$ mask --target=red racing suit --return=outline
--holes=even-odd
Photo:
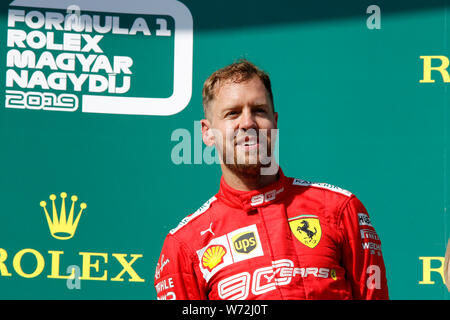
[[[155,272],[155,285],[158,299],[187,299],[191,300],[210,299],[264,299],[269,300],[292,299],[389,299],[385,268],[381,250],[381,242],[362,203],[350,192],[325,183],[314,183],[303,180],[286,177],[280,169],[278,181],[261,189],[250,191],[237,191],[228,186],[222,176],[219,192],[194,213],[183,219],[178,226],[167,235]]]

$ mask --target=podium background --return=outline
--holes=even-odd
[[[420,284],[424,276],[422,257],[443,257],[449,236],[450,215],[447,211],[449,191],[449,86],[436,71],[432,73],[435,83],[418,83],[423,77],[423,61],[418,57],[426,55],[449,55],[449,1],[344,1],[320,1],[314,4],[290,1],[226,1],[180,0],[192,14],[193,26],[192,96],[186,108],[175,115],[165,116],[88,113],[82,111],[64,112],[5,108],[6,72],[6,44],[0,48],[0,92],[3,104],[0,108],[0,247],[8,254],[4,262],[9,276],[0,268],[0,299],[156,299],[153,283],[155,268],[165,236],[184,217],[197,209],[219,189],[220,165],[196,164],[175,164],[171,158],[172,149],[180,142],[171,140],[172,133],[179,128],[188,130],[192,138],[192,163],[194,158],[195,121],[202,119],[201,91],[203,82],[213,71],[240,58],[248,58],[271,75],[276,109],[279,114],[279,160],[284,173],[289,176],[337,185],[357,195],[367,208],[382,242],[391,299],[449,299],[450,295],[437,272],[431,272],[432,284]],[[167,97],[172,93],[173,65],[173,35],[164,43],[153,37],[151,51],[142,36],[127,41],[110,34],[101,42],[105,49],[134,57],[135,65],[129,96],[149,94],[158,97]],[[56,205],[60,213],[60,192],[68,192],[66,207],[70,206],[69,196],[77,194],[76,214],[82,201],[87,204],[73,239],[59,240],[51,236],[40,201],[45,200],[51,216],[50,194],[57,194]],[[50,251],[62,251],[59,274],[67,276],[66,268],[71,265],[83,266],[81,251],[102,254],[92,256],[91,277],[102,277],[107,271],[106,280],[81,280],[81,289],[68,289],[66,279],[51,279],[52,257]],[[26,278],[17,273],[13,264],[14,256],[22,250],[31,248],[40,253],[45,262],[42,272],[35,277]],[[144,282],[133,282],[126,271],[122,276],[123,281],[111,281],[123,268],[112,254],[142,255],[131,266]],[[366,8],[374,3],[381,8],[381,29],[368,30]],[[6,43],[8,3],[1,3],[0,41]],[[36,270],[36,259],[29,253],[23,256],[20,265],[26,275]],[[138,15],[112,14],[127,19]],[[433,259],[431,268],[439,268],[439,262]],[[149,67],[139,73],[138,64]]]

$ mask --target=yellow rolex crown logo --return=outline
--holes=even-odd
[[[83,211],[87,207],[86,203],[80,203],[80,210],[74,222],[74,216],[75,204],[78,200],[78,196],[74,195],[70,198],[72,202],[68,218],[66,214],[65,200],[67,197],[67,193],[63,192],[60,195],[62,200],[60,212],[60,216],[58,218],[58,213],[55,205],[56,195],[52,194],[48,197],[52,202],[52,219],[51,219],[46,207],[47,203],[41,200],[40,205],[44,210],[47,221],[50,231],[51,235],[55,238],[61,240],[66,240],[72,238],[74,235],[80,219],[81,215]]]

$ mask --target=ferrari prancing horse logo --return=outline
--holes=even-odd
[[[322,232],[320,222],[318,217],[314,215],[301,215],[288,219],[290,228],[295,237],[302,243],[310,248],[316,247],[320,240]]]

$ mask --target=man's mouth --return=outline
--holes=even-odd
[[[258,138],[255,136],[244,136],[246,137],[239,138],[236,143],[236,146],[245,150],[250,150],[257,149],[259,146]]]

